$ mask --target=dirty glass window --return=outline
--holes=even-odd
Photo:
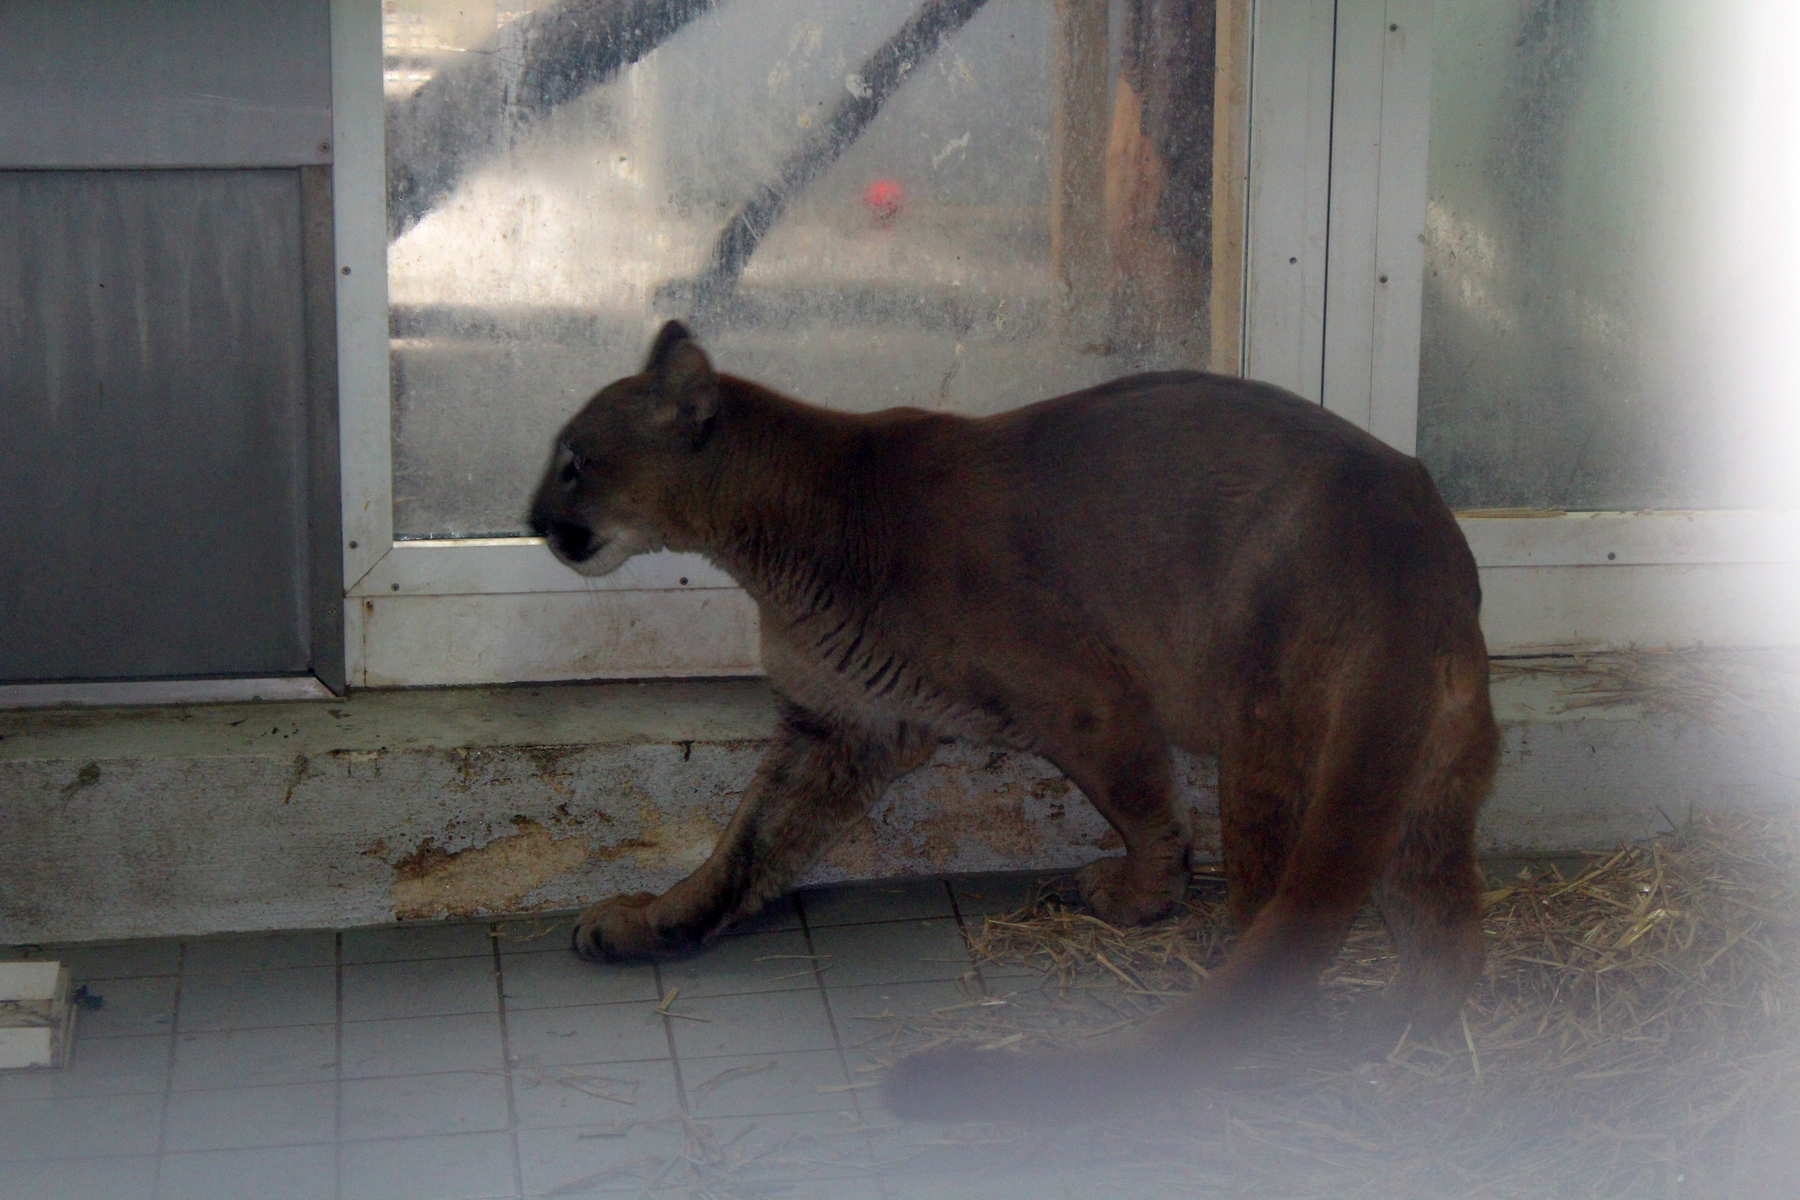
[[[1796,399],[1794,282],[1800,261],[1800,93],[1790,59],[1800,33],[1800,5],[1773,0],[1440,0],[1436,25],[1419,434],[1420,453],[1455,508],[1602,509],[1745,507],[1795,503]]]
[[[598,386],[636,369],[660,320],[689,319],[723,368],[837,409],[870,410],[903,404],[974,414],[993,412],[1140,369],[1236,361],[1237,312],[1211,313],[1213,243],[1239,244],[1214,200],[1215,0],[560,0],[387,0],[385,12],[395,529],[402,538],[515,534],[553,432]]]

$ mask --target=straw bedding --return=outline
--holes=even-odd
[[[1394,967],[1393,949],[1373,912],[1360,918],[1313,1001],[1223,1086],[1198,1090],[1190,1100],[1106,1122],[1083,1122],[1079,1095],[1044,1097],[1072,1118],[1062,1128],[889,1126],[880,1118],[830,1135],[761,1139],[752,1125],[728,1131],[682,1117],[650,1122],[673,1136],[674,1147],[571,1180],[552,1195],[626,1186],[650,1195],[718,1198],[833,1195],[852,1172],[878,1175],[903,1196],[1071,1195],[1075,1200],[1228,1197],[1472,1200],[1708,1197],[1789,1198],[1800,1194],[1800,826],[1795,813],[1697,815],[1686,828],[1653,842],[1509,873],[1487,894],[1488,967],[1456,1028],[1429,1040],[1405,1037],[1376,1061],[1346,1060],[1331,1037],[1355,997],[1384,986]],[[926,1013],[878,1020],[865,1044],[872,1083],[886,1060],[948,1040],[999,1047],[1069,1045],[1117,1031],[1163,1007],[1224,960],[1231,940],[1220,880],[1201,876],[1179,915],[1146,929],[1118,929],[1096,919],[1055,888],[973,932],[978,971],[965,978],[966,1001]],[[824,1167],[811,1186],[771,1181],[806,1177]]]
[[[1800,1195],[1800,829],[1793,815],[1698,815],[1685,829],[1652,843],[1594,855],[1568,870],[1546,865],[1497,882],[1487,897],[1488,968],[1457,1027],[1429,1041],[1404,1038],[1378,1062],[1347,1062],[1330,1037],[1354,997],[1385,985],[1394,965],[1391,945],[1372,912],[1359,920],[1313,1003],[1230,1081],[1173,1110],[1048,1134],[989,1127],[962,1132],[988,1159],[1053,1164],[1076,1195],[1350,1197],[1778,1197]],[[1025,962],[1045,969],[1044,979],[988,978],[986,997],[901,1021],[867,1047],[885,1058],[950,1040],[998,1046],[1072,1044],[1143,1019],[1224,960],[1230,940],[1221,887],[1201,881],[1178,917],[1145,929],[1114,929],[1053,893],[981,929],[972,946],[987,971]],[[1079,1117],[1080,1096],[1045,1097]]]

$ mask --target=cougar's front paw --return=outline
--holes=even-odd
[[[646,907],[657,898],[653,893],[641,892],[612,897],[588,908],[577,917],[572,938],[572,949],[580,957],[591,962],[614,962],[643,960],[655,957],[661,947],[646,918]]]
[[[1113,925],[1128,926],[1144,924],[1168,915],[1185,889],[1185,876],[1146,883],[1132,868],[1128,857],[1098,859],[1084,867],[1077,875],[1081,899],[1102,919]]]

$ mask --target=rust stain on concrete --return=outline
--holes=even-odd
[[[308,780],[321,774],[305,754],[297,754],[293,761],[293,776],[287,787],[282,801],[284,805],[291,803],[295,789]]]
[[[652,803],[647,802],[639,806],[639,834],[597,848],[592,852],[594,857],[604,861],[612,861],[630,854],[639,868],[671,867],[691,871],[701,865],[711,853],[725,827],[723,822],[703,812],[692,812],[672,821]]]
[[[912,853],[932,867],[941,869],[958,857],[965,847],[978,846],[1003,860],[1030,861],[1043,850],[1043,829],[1025,813],[1024,799],[1011,784],[993,792],[966,794],[954,786],[933,787],[925,796],[933,812],[911,827]]]
[[[564,800],[572,799],[574,795],[573,782],[575,778],[575,772],[570,761],[578,758],[585,748],[580,746],[529,746],[523,748],[523,752],[532,764],[536,775],[555,795]]]
[[[866,878],[875,876],[879,864],[885,857],[874,821],[866,814],[844,834],[821,859],[824,863],[842,871],[852,878]]]
[[[1031,860],[1043,850],[1043,831],[1041,826],[1027,817],[1022,798],[1002,792],[976,797],[976,803],[961,812],[944,811],[922,822],[921,827],[929,836],[937,830],[952,839],[966,838],[1004,859]]]
[[[59,793],[59,804],[66,804],[77,794],[98,784],[103,774],[97,761],[89,761],[81,767],[72,781],[64,786]]]
[[[394,863],[393,905],[398,920],[471,915],[484,912],[517,911],[528,894],[585,862],[590,854],[585,839],[578,835],[560,838],[532,820],[514,819],[518,832],[457,852],[446,851],[427,837],[417,849]]]

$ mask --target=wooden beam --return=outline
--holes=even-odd
[[[1107,92],[1109,0],[1055,0],[1055,88],[1052,119],[1051,166],[1051,241],[1053,265],[1058,281],[1069,290],[1072,311],[1096,314],[1101,311],[1105,268],[1104,212],[1105,144],[1108,114]]]
[[[1242,373],[1248,168],[1249,63],[1251,0],[1218,0],[1216,16],[1213,165],[1212,242],[1210,293],[1211,370],[1235,376]]]

